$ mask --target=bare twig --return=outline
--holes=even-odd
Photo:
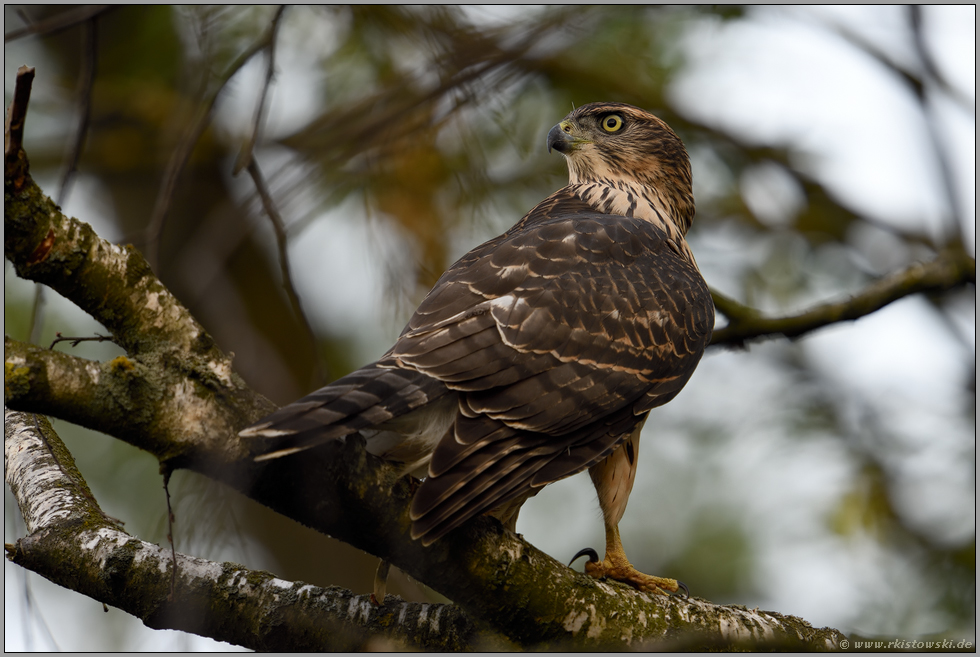
[[[145,254],[152,267],[156,269],[159,265],[160,240],[178,180],[186,165],[195,146],[208,126],[215,103],[229,81],[251,58],[266,48],[273,38],[275,26],[273,24],[267,32],[230,64],[220,77],[217,85],[211,93],[198,107],[194,117],[189,123],[186,131],[171,156],[164,174],[151,218],[146,230]]]
[[[886,277],[868,286],[865,290],[846,301],[818,306],[798,315],[776,318],[763,317],[762,313],[714,291],[712,293],[716,308],[729,319],[729,324],[714,333],[710,346],[744,346],[745,341],[772,335],[782,335],[788,338],[794,338],[831,324],[863,317],[898,299],[921,292],[948,290],[969,283],[975,283],[975,260],[960,248],[950,248],[930,263],[914,265],[905,270]]]
[[[23,171],[19,172],[21,177],[26,173],[26,156],[22,161],[23,151],[23,136],[26,117],[35,71],[33,67],[21,66],[18,70],[15,85],[14,95],[7,111],[4,134],[5,140],[4,152],[5,156],[5,180],[13,178],[14,169],[22,167]]]
[[[75,136],[66,155],[67,164],[63,174],[57,199],[58,205],[63,206],[66,201],[86,139],[91,115],[91,97],[97,63],[97,14],[86,21],[82,49],[82,69],[77,92],[77,99],[78,121]]]
[[[163,486],[165,493],[167,509],[167,538],[170,544],[172,561],[170,588],[167,601],[172,602],[176,601],[176,587],[178,564],[173,531],[173,526],[175,519],[171,504],[171,498],[169,488],[169,484],[172,473],[172,469],[164,464],[160,464],[163,471]]]
[[[255,111],[252,132],[249,138],[244,144],[233,169],[233,175],[237,175],[250,164],[253,157],[254,148],[258,141],[262,128],[267,96],[275,74],[275,50],[277,29],[285,10],[286,5],[280,5],[273,18],[270,29],[271,37],[267,47],[267,66],[265,79]]]
[[[317,354],[315,371],[316,383],[321,384],[326,383],[326,373],[320,358],[315,334],[303,309],[292,279],[290,271],[285,224],[276,206],[267,183],[261,172],[254,155],[254,148],[260,137],[268,92],[275,76],[275,51],[277,30],[286,6],[282,5],[277,9],[270,26],[270,38],[266,46],[267,56],[266,76],[255,111],[251,136],[243,145],[233,170],[233,175],[237,175],[243,168],[247,170],[253,181],[265,211],[272,223],[276,237],[283,286],[297,320],[301,323],[307,335],[314,353]]]
[[[71,342],[71,347],[77,347],[81,342],[88,341],[102,342],[107,341],[111,341],[114,339],[110,336],[105,336],[96,334],[96,336],[82,337],[63,336],[60,332],[56,332],[56,338],[50,345],[49,349],[53,349],[55,345],[61,342]]]
[[[40,21],[33,22],[25,27],[13,30],[4,34],[4,43],[8,43],[29,35],[50,35],[91,19],[114,8],[112,5],[88,5],[74,8]]]
[[[927,92],[929,87],[938,88],[970,114],[975,114],[975,102],[950,83],[938,68],[925,43],[922,27],[922,14],[920,6],[909,6],[909,21],[916,53],[922,65],[922,74],[911,71],[865,37],[845,25],[833,23],[832,27],[838,34],[902,79],[914,95],[920,106],[926,131],[938,164],[952,224],[956,234],[961,234],[964,221],[960,215],[956,184],[948,151],[944,146],[937,127],[937,119],[929,101]],[[949,242],[949,235],[943,235],[944,241]]]
[[[905,82],[916,90],[918,96],[922,93],[924,86],[924,80],[916,73],[911,72],[898,62],[889,54],[861,34],[846,25],[838,23],[833,23],[829,25],[836,33],[856,47],[872,57],[885,67],[902,78]],[[953,85],[935,68],[934,61],[922,61],[926,72],[932,75],[938,86],[955,102],[971,114],[975,112],[975,101]]]
[[[937,161],[953,228],[956,235],[961,235],[965,221],[960,215],[959,197],[950,154],[945,146],[938,129],[939,118],[927,94],[927,85],[922,85],[917,94],[927,133]],[[926,74],[926,81],[943,89],[945,82],[926,45],[922,27],[922,8],[912,4],[908,9],[909,20],[916,50]]]
[[[315,334],[303,309],[291,276],[289,263],[287,237],[285,225],[276,207],[264,178],[255,159],[251,156],[246,167],[256,187],[264,208],[272,223],[276,237],[280,267],[282,278],[282,284],[296,318],[302,325],[310,342],[315,354],[319,354]],[[316,360],[316,371],[317,383],[321,385],[327,381],[319,355]]]
[[[975,101],[951,83],[942,72],[925,43],[922,27],[922,7],[918,5],[912,5],[908,7],[910,14],[910,20],[916,49],[927,75],[934,83],[954,100],[971,113],[975,112]]]

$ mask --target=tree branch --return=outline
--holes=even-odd
[[[4,43],[8,43],[26,36],[35,35],[48,36],[83,22],[88,21],[103,13],[115,8],[111,5],[86,5],[73,8],[43,20],[31,23],[22,28],[16,29],[4,34]]]
[[[746,341],[773,335],[781,335],[792,339],[831,324],[852,320],[868,315],[897,300],[916,293],[945,291],[970,283],[975,284],[975,260],[960,245],[944,250],[934,261],[924,264],[916,263],[905,270],[882,278],[846,301],[824,304],[797,315],[775,318],[764,317],[760,311],[744,305],[716,291],[711,291],[716,308],[729,319],[728,325],[715,331],[710,346],[744,346]]]
[[[280,5],[276,11],[270,25],[270,37],[265,47],[267,51],[266,74],[254,114],[251,134],[243,145],[232,171],[233,175],[237,175],[240,171],[248,166],[254,157],[254,149],[258,142],[263,125],[267,96],[275,75],[275,55],[276,37],[281,19],[286,9],[286,5]]]
[[[48,285],[104,324],[120,347],[136,353],[161,349],[210,354],[216,350],[212,342],[205,340],[206,333],[198,323],[156,278],[141,255],[131,246],[119,246],[99,238],[89,225],[67,216],[25,174],[20,189],[5,188],[5,255],[14,265],[20,277]]]
[[[276,19],[261,37],[245,51],[240,54],[223,72],[214,90],[200,102],[194,115],[181,139],[170,158],[159,190],[153,212],[146,229],[146,252],[151,263],[159,267],[160,241],[168,212],[178,180],[194,149],[210,122],[212,112],[218,98],[231,78],[254,56],[266,48],[274,39],[281,11],[277,11]]]
[[[103,514],[73,462],[72,457],[44,417],[11,411],[5,407],[5,477],[24,515],[28,536],[5,546],[8,559],[56,583],[132,614],[154,629],[178,629],[257,650],[298,651],[347,651],[368,648],[440,651],[472,648],[473,624],[452,605],[429,605],[399,601],[378,609],[368,598],[337,587],[322,588],[275,578],[271,573],[249,570],[237,564],[213,562],[181,554],[176,555],[176,596],[171,601],[169,593],[175,564],[171,551],[128,535]],[[377,644],[377,636],[384,636],[388,643]]]
[[[9,184],[15,192],[19,190],[28,167],[25,154],[23,150],[23,137],[27,111],[35,72],[33,67],[21,66],[17,73],[13,98],[7,109],[5,120],[4,146],[5,166],[5,189]]]
[[[327,383],[325,368],[319,355],[319,350],[315,334],[301,303],[292,278],[288,250],[288,240],[285,224],[276,206],[253,153],[250,152],[246,168],[254,184],[262,202],[263,207],[272,224],[277,244],[278,257],[282,279],[282,285],[294,314],[304,331],[313,351],[317,355],[314,376],[317,385],[321,386]]]
[[[210,475],[301,522],[372,553],[382,555],[414,577],[451,596],[469,617],[482,619],[520,645],[545,647],[565,644],[590,649],[640,644],[651,640],[682,636],[690,640],[724,643],[739,641],[753,645],[773,641],[812,648],[832,648],[842,636],[833,629],[816,630],[800,619],[775,614],[714,605],[699,599],[682,600],[644,594],[618,583],[597,581],[571,570],[541,552],[488,517],[478,518],[427,549],[408,537],[409,507],[417,483],[397,476],[397,469],[366,453],[361,440],[329,443],[301,459],[282,459],[259,465],[249,460],[214,469]],[[159,595],[166,596],[169,579],[161,574]],[[155,547],[155,558],[165,563],[169,556],[166,551]],[[178,587],[178,601],[184,596],[182,585]],[[316,600],[295,602],[314,605]],[[316,480],[317,487],[304,483]]]

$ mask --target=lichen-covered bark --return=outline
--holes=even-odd
[[[62,585],[133,614],[151,628],[180,629],[259,650],[353,650],[371,647],[434,650],[459,650],[469,647],[475,630],[468,618],[452,605],[430,605],[390,599],[384,608],[374,607],[367,596],[336,587],[323,588],[279,579],[269,573],[253,571],[237,564],[213,562],[180,554],[176,556],[177,576],[172,579],[174,563],[171,551],[129,536],[102,514],[65,448],[46,420],[33,414],[5,411],[5,475],[25,518],[28,536],[5,548],[9,559]]]
[[[89,225],[64,215],[26,173],[16,181],[5,180],[5,254],[21,277],[48,285],[80,307],[111,331],[113,341],[125,349],[128,355],[105,364],[82,365],[47,355],[41,349],[19,349],[13,360],[9,357],[12,345],[8,340],[5,393],[14,405],[31,411],[38,400],[62,402],[57,416],[88,414],[81,423],[133,442],[135,433],[155,439],[152,446],[137,444],[165,459],[185,455],[202,448],[212,451],[241,448],[241,442],[226,439],[243,426],[274,410],[273,404],[250,389],[234,371],[231,357],[223,353],[200,324],[157,278],[141,255],[130,246],[120,247],[98,237]],[[24,368],[28,361],[33,391],[25,388]],[[245,452],[225,453],[223,460],[243,459]],[[79,395],[94,403],[82,409]]]
[[[207,333],[155,276],[143,257],[131,246],[119,246],[101,239],[88,224],[66,216],[28,177],[17,193],[8,184],[5,189],[5,256],[13,263],[18,276],[48,285],[97,319],[112,333],[114,340],[130,353],[149,351],[177,351],[194,353],[221,361],[226,361]]]
[[[120,356],[104,363],[77,358],[68,354],[5,338],[5,398],[8,404],[21,410],[44,413],[112,435],[152,453],[162,460],[174,458],[191,459],[195,453],[206,452],[210,461],[231,462],[249,458],[247,447],[234,435],[239,428],[273,410],[272,404],[246,387],[238,378],[225,375],[212,363],[188,354],[145,352],[132,356]]]
[[[175,600],[170,600],[171,552],[128,536],[102,515],[51,428],[34,429],[35,415],[6,412],[5,463],[8,481],[28,521],[29,536],[7,550],[10,559],[68,587],[139,616],[150,627],[180,629],[258,649],[350,649],[363,646],[370,636],[385,638],[380,647],[414,647],[449,649],[502,646],[492,632],[476,633],[471,617],[505,635],[515,646],[589,649],[642,647],[654,640],[683,640],[692,645],[770,644],[814,648],[833,647],[841,636],[834,630],[815,630],[802,620],[771,613],[643,594],[617,583],[598,582],[563,566],[488,518],[481,518],[429,548],[422,548],[397,527],[406,525],[412,486],[404,480],[395,481],[385,509],[370,508],[376,501],[366,490],[383,491],[392,481],[392,469],[366,453],[358,440],[332,445],[308,465],[324,481],[351,479],[320,497],[320,510],[298,517],[368,550],[388,543],[388,558],[414,576],[456,598],[458,606],[411,604],[390,599],[381,610],[370,604],[368,596],[286,582],[233,564],[218,564],[178,554]],[[259,487],[255,493],[265,502],[280,503]],[[283,483],[283,472],[258,479]],[[366,515],[371,521],[351,522]]]

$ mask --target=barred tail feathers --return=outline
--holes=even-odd
[[[344,377],[277,411],[239,433],[242,438],[263,439],[262,454],[254,460],[261,461],[286,456],[359,431],[371,428],[407,414],[444,396],[449,391],[441,382],[416,371],[386,367],[373,363]]]

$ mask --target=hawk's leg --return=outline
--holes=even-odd
[[[614,579],[631,585],[641,591],[665,594],[674,593],[685,586],[676,580],[647,575],[636,570],[625,555],[617,525],[624,513],[635,477],[640,431],[644,422],[640,422],[628,439],[621,444],[608,458],[590,468],[590,475],[596,488],[604,520],[606,541],[605,558],[599,562],[597,553],[592,549],[582,550],[575,558],[589,553],[590,561],[585,564],[585,572],[593,577]]]
[[[382,559],[379,564],[375,577],[374,584],[374,589],[371,595],[371,602],[376,606],[383,606],[385,598],[386,592],[387,579],[390,568],[390,562]]]

